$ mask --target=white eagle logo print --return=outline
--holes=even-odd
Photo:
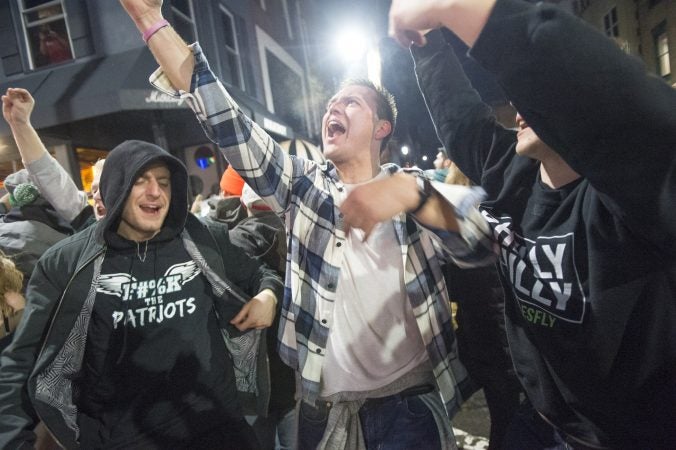
[[[143,300],[144,302],[141,306],[128,309],[124,311],[113,311],[113,327],[117,328],[119,323],[129,324],[134,327],[143,326],[149,323],[160,323],[175,316],[182,317],[195,311],[195,299],[192,297],[165,303],[163,296],[169,294],[181,291],[183,285],[194,279],[201,271],[194,261],[190,261],[173,265],[158,279],[139,281],[128,273],[121,273],[102,275],[98,279],[96,288],[97,292],[118,297],[124,302],[136,300]]]

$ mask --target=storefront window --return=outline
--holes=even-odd
[[[108,151],[96,149],[77,147],[76,152],[77,160],[79,164],[80,174],[83,190],[86,192],[90,192],[93,179],[93,165],[100,159],[105,159],[108,153]]]

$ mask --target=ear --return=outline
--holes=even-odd
[[[377,127],[375,133],[375,139],[382,140],[392,133],[392,126],[390,122],[382,119],[378,121]]]

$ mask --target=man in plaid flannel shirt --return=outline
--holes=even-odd
[[[416,173],[406,173],[393,164],[380,166],[379,156],[394,128],[396,109],[391,94],[365,80],[350,81],[329,101],[322,125],[323,149],[329,162],[323,165],[289,156],[256,124],[246,117],[212,72],[198,44],[187,46],[161,16],[161,0],[120,0],[162,67],[150,77],[153,85],[164,92],[184,99],[196,114],[208,137],[218,144],[227,160],[274,211],[284,216],[288,234],[287,268],[279,334],[281,359],[295,369],[300,380],[299,425],[299,448],[361,448],[380,445],[419,446],[426,448],[455,448],[450,421],[471,388],[464,368],[458,361],[447,292],[440,266],[450,260],[465,266],[487,265],[495,258],[488,225],[475,207],[483,195],[480,189],[431,183]]]

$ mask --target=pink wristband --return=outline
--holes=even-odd
[[[158,31],[162,28],[170,25],[168,21],[167,20],[163,18],[154,24],[152,26],[142,33],[142,39],[147,43],[150,38],[151,37]]]

